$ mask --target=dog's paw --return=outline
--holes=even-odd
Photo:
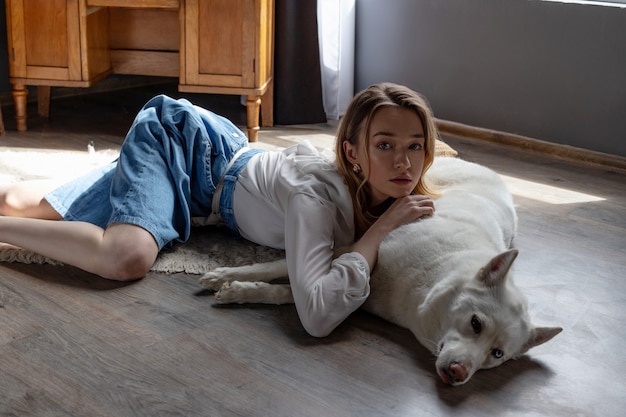
[[[217,293],[215,293],[215,299],[218,304],[228,304],[237,303],[241,304],[248,303],[279,304],[290,304],[294,302],[292,293],[289,285],[275,285],[264,282],[247,282],[233,281],[224,283]]]
[[[249,291],[246,285],[236,281],[234,282],[225,282],[218,290],[214,295],[215,299],[218,304],[241,303],[247,302],[246,300],[246,296]]]
[[[229,282],[228,276],[227,272],[228,268],[217,268],[204,274],[199,280],[199,284],[204,287],[208,289],[213,291],[217,291],[221,289],[223,285]]]

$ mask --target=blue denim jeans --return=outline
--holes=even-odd
[[[160,249],[174,240],[186,241],[190,235],[191,217],[208,216],[211,212],[212,198],[219,180],[224,175],[224,187],[221,197],[221,215],[228,227],[237,232],[237,227],[232,214],[232,193],[238,174],[252,155],[260,150],[254,149],[240,156],[226,174],[227,165],[234,154],[248,143],[246,136],[230,121],[207,110],[196,107],[186,100],[177,100],[161,95],[150,100],[138,113],[122,145],[119,158],[112,163],[62,186],[46,195],[46,199],[64,219],[72,221],[85,221],[105,228],[112,223],[128,223],[142,227],[153,235]]]

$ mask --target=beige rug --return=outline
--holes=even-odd
[[[274,260],[285,255],[282,251],[256,245],[234,236],[224,227],[194,227],[189,241],[184,244],[177,244],[170,250],[162,251],[152,268],[154,272],[200,274],[220,266],[234,266]],[[0,150],[0,183],[12,183],[29,179],[43,179],[48,178],[69,179],[112,161],[118,154],[113,151],[98,151],[88,148],[83,152],[36,150]],[[34,264],[61,264],[56,261],[11,245],[0,243],[0,262],[14,262]]]

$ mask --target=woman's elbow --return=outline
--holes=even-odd
[[[341,320],[338,320],[330,314],[314,314],[310,315],[302,315],[300,316],[303,326],[309,335],[318,338],[322,338],[327,336],[340,324]]]
[[[308,325],[304,323],[303,324],[305,329],[310,336],[318,338],[322,338],[327,336],[333,331],[335,326],[331,327],[326,326],[322,326],[317,323],[314,325]]]

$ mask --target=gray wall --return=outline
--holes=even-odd
[[[438,118],[548,141],[622,156],[626,156],[626,9],[622,8],[531,0],[357,0],[356,15],[356,60],[355,89],[360,90],[373,83],[389,81],[405,84],[422,93],[428,98]]]

